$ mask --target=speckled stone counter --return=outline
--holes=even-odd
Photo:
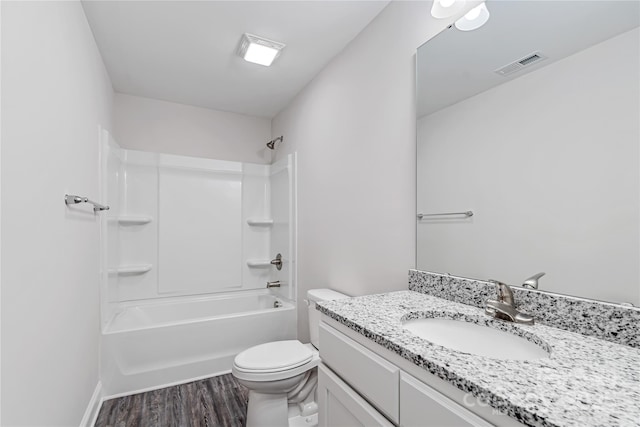
[[[342,324],[462,390],[470,393],[506,414],[529,426],[640,426],[640,350],[635,348],[539,324],[529,326],[519,325],[490,318],[479,308],[412,291],[394,292],[318,303],[318,310]],[[527,361],[501,360],[459,352],[430,343],[403,329],[401,321],[420,317],[448,317],[486,325],[516,334],[550,351],[550,357]]]
[[[634,347],[640,348],[640,308],[535,290],[511,287],[518,309],[534,316],[538,323]],[[453,301],[482,308],[487,298],[496,298],[495,285],[485,281],[417,270],[409,270],[409,285],[408,289]]]

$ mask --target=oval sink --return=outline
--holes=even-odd
[[[442,318],[425,318],[403,321],[404,329],[419,337],[438,345],[457,351],[496,359],[511,360],[532,360],[549,357],[549,353],[538,345],[514,334],[482,325],[461,320]]]

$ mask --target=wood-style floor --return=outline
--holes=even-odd
[[[100,410],[95,426],[101,427],[243,427],[245,422],[248,398],[248,390],[237,382],[231,374],[220,376],[166,388],[105,401]]]

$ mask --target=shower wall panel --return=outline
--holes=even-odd
[[[293,163],[294,156],[288,156],[273,164],[270,171],[270,185],[271,191],[270,200],[272,208],[271,213],[273,220],[270,245],[272,253],[281,253],[283,258],[283,265],[282,270],[274,272],[275,279],[280,281],[281,286],[278,292],[284,298],[296,300],[295,289],[295,245],[293,240],[295,223],[295,212],[294,181],[291,176],[294,170]]]
[[[264,288],[267,281],[273,281],[274,267],[253,268],[248,265],[247,260],[263,260],[267,261],[272,260],[276,253],[270,251],[269,243],[272,236],[272,230],[270,226],[258,225],[250,225],[251,220],[271,219],[271,211],[270,198],[271,188],[269,182],[269,165],[245,164],[243,166],[242,225],[243,231],[242,236],[243,258],[242,267],[242,280],[244,288]]]
[[[159,240],[159,294],[191,294],[217,292],[242,288],[241,266],[242,260],[242,171],[239,164],[236,170],[216,170],[215,163],[206,168],[175,166],[166,163],[159,168],[159,207],[158,218]]]
[[[120,301],[143,299],[156,294],[159,272],[157,262],[158,252],[157,213],[158,197],[157,154],[127,150],[123,150],[123,169],[120,192],[122,198],[120,210],[114,211],[108,215],[117,215],[119,228],[119,257],[110,267],[112,276],[116,276],[118,280],[118,293]],[[137,274],[134,268],[148,266],[149,270],[144,273]],[[128,222],[126,219],[147,218],[149,222]],[[118,274],[118,268],[128,268],[132,271],[127,274]]]

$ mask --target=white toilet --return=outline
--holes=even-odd
[[[313,426],[317,424],[317,406],[316,399],[317,377],[317,366],[320,362],[318,349],[318,333],[320,314],[315,308],[315,302],[348,298],[348,296],[329,289],[312,289],[307,292],[310,336],[312,344],[304,344],[296,340],[270,342],[252,347],[237,355],[233,363],[232,373],[237,380],[249,389],[249,397],[246,427],[282,427]]]

